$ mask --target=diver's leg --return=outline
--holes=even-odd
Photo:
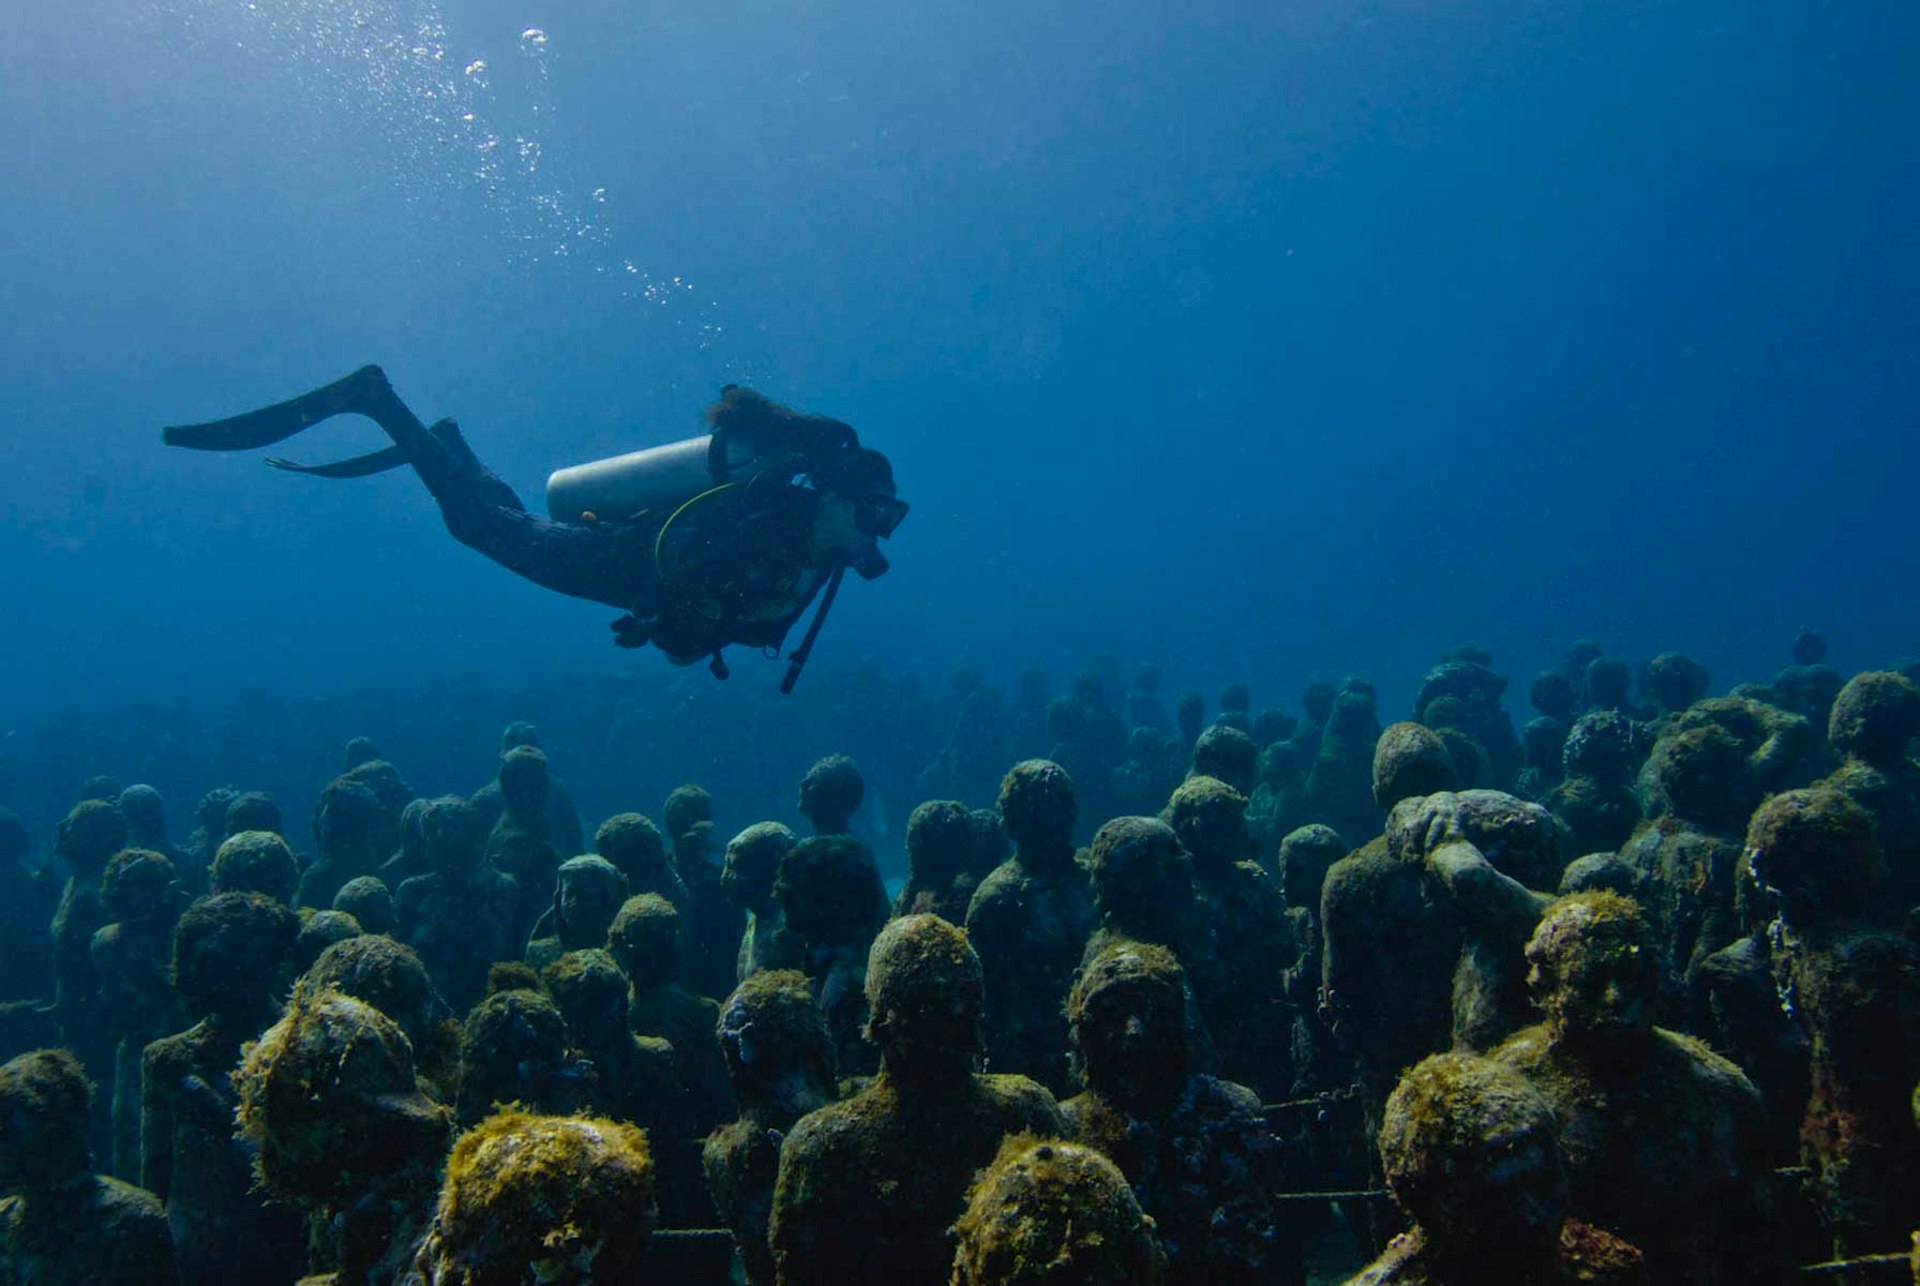
[[[377,387],[367,386],[361,410],[389,433],[439,504],[445,525],[456,540],[530,581],[554,591],[632,611],[650,598],[652,557],[646,534],[616,525],[586,526],[554,523],[530,513],[512,488],[478,459],[451,418],[424,428],[381,377]]]
[[[477,459],[452,419],[443,419],[426,431],[435,446],[426,468],[414,466],[438,502],[448,531],[459,541],[522,576],[558,592],[632,610],[642,602],[650,578],[651,549],[645,533],[617,524],[595,525],[556,524],[527,511],[512,488]]]
[[[651,548],[647,534],[622,525],[578,526],[551,523],[528,512],[513,489],[478,460],[453,421],[445,419],[427,428],[397,396],[380,367],[370,365],[319,389],[278,404],[221,421],[164,429],[163,440],[170,445],[201,450],[229,451],[250,449],[282,441],[337,414],[361,414],[378,423],[437,500],[447,527],[457,540],[527,579],[561,593],[633,611],[651,599]],[[335,465],[293,470],[354,477],[372,461],[400,463],[384,451]]]

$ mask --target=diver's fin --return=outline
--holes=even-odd
[[[380,367],[370,365],[330,384],[290,400],[224,420],[163,428],[163,441],[170,446],[212,451],[237,451],[267,446],[284,440],[332,416],[345,413],[371,414],[368,408],[378,403],[382,392],[391,400],[391,390]]]
[[[309,476],[338,479],[366,477],[404,466],[409,462],[404,450],[398,446],[391,446],[378,451],[327,464],[317,465],[305,465],[277,457],[267,457],[265,463],[273,468]]]

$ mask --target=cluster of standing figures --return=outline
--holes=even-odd
[[[991,808],[931,799],[911,813],[905,886],[889,898],[871,847],[854,832],[863,778],[843,755],[817,763],[798,790],[810,834],[762,821],[719,843],[706,790],[681,786],[653,820],[621,812],[587,838],[530,727],[509,728],[496,780],[471,797],[418,798],[370,742],[356,742],[313,813],[314,855],[296,854],[272,799],[223,789],[201,801],[195,836],[176,847],[156,791],[91,781],[37,870],[26,829],[0,814],[1,950],[17,999],[1,1011],[0,1118],[0,1282],[458,1284],[748,1280],[752,1283],[1296,1283],[1328,1275],[1329,1246],[1354,1246],[1354,1282],[1787,1282],[1814,1260],[1862,1280],[1904,1255],[1920,1218],[1920,763],[1920,686],[1899,670],[1835,677],[1811,654],[1773,682],[1714,698],[1686,658],[1656,658],[1635,701],[1605,660],[1577,655],[1533,684],[1541,715],[1515,736],[1484,653],[1463,648],[1426,676],[1414,720],[1379,728],[1366,684],[1309,695],[1306,719],[1257,720],[1231,700],[1211,725],[1156,728],[1150,687],[1131,692],[1119,752],[1092,787],[1100,799],[1158,797],[1152,814],[1084,817],[1076,773],[1091,715],[1064,711],[1057,753],[1005,771]]]

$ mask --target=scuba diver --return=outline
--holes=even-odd
[[[756,647],[776,658],[789,632],[817,595],[821,602],[780,686],[791,692],[848,569],[871,581],[889,568],[876,543],[892,534],[909,507],[898,499],[887,457],[862,446],[850,425],[826,417],[797,413],[743,387],[728,385],[705,416],[709,434],[556,471],[547,481],[548,520],[530,513],[509,485],[480,463],[451,418],[426,426],[398,399],[381,368],[369,365],[336,382],[281,403],[225,420],[163,429],[165,444],[196,450],[237,451],[273,445],[337,414],[368,416],[392,438],[392,447],[329,464],[305,465],[269,456],[269,466],[310,476],[351,479],[410,465],[436,499],[450,533],[462,543],[538,585],[625,611],[612,625],[617,645],[633,649],[652,643],[679,666],[706,658],[716,678],[728,677],[722,650],[730,644]]]

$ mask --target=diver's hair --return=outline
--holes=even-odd
[[[778,444],[783,449],[797,450],[806,455],[823,457],[859,446],[857,435],[851,426],[829,417],[797,412],[741,385],[728,385],[722,388],[720,399],[706,410],[704,419],[709,427],[718,433],[739,433],[751,440]]]

